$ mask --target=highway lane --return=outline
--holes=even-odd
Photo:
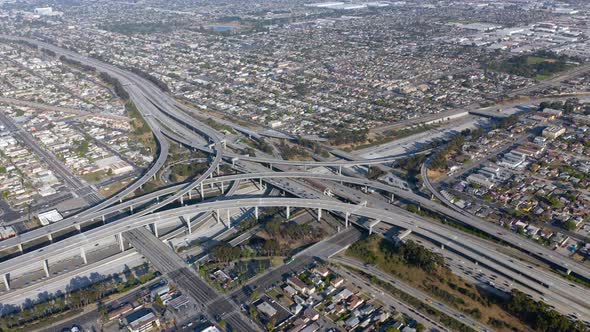
[[[133,183],[117,194],[82,212],[81,215],[87,214],[101,209],[115,203],[134,191],[141,186],[155,175],[159,169],[163,166],[168,155],[169,144],[161,133],[158,123],[145,115],[156,113],[157,109],[148,103],[142,95],[138,93],[139,91],[127,77],[119,74],[117,69],[113,66],[105,64],[97,60],[88,58],[67,50],[45,43],[36,40],[24,38],[8,36],[2,36],[6,38],[16,40],[26,40],[46,49],[50,49],[59,55],[63,55],[81,62],[96,67],[98,71],[103,71],[118,79],[128,93],[147,123],[154,135],[159,146],[159,156],[147,172]],[[142,84],[152,84],[146,80],[137,77],[133,77]]]
[[[116,120],[128,121],[127,117],[120,116],[112,114],[107,114],[95,113],[78,109],[54,106],[47,104],[39,103],[30,101],[4,97],[0,97],[0,103],[10,105],[24,106],[34,110],[48,111],[64,113],[69,114],[66,117],[70,115],[75,115],[77,119],[84,118],[90,116],[99,116]]]
[[[378,188],[379,189],[390,190],[394,190],[399,195],[401,191],[398,189],[392,188],[386,185],[381,184],[377,183],[373,183],[368,180],[357,179],[357,183],[370,185]],[[272,172],[266,176],[287,177],[298,175],[308,177],[312,177],[317,174],[312,174],[303,172],[299,173],[292,174],[286,173],[280,173]],[[256,175],[258,174],[240,174],[226,177],[227,180],[234,179],[246,179],[256,177],[264,174]],[[333,175],[319,175],[318,173],[317,177],[326,179],[351,181],[351,179],[344,179],[341,177]],[[551,280],[559,277],[556,276],[552,276]],[[417,216],[412,216],[415,218]]]
[[[544,287],[551,287],[558,285],[559,290],[565,293],[569,293],[573,302],[589,308],[585,302],[579,300],[575,295],[579,290],[567,286],[566,280],[555,274],[533,266],[528,263],[517,262],[502,251],[502,246],[488,241],[462,234],[457,237],[457,230],[441,224],[431,225],[435,233],[444,237],[451,235],[453,240],[456,240],[458,244],[463,243],[469,243],[463,247],[469,250],[475,250],[481,258],[473,258],[476,263],[481,263],[483,258],[495,264],[490,268],[501,272],[507,270],[497,270],[499,268],[508,268],[507,272],[517,272],[528,267],[529,271],[524,273],[533,273],[534,277],[530,277],[528,283],[521,279],[520,285],[524,286],[524,291],[531,291],[530,284],[531,280]],[[385,202],[380,198],[378,199],[371,195],[359,193],[355,194],[351,192],[347,188],[337,184],[333,184],[332,189],[335,194],[348,200],[353,203],[366,202],[372,207],[395,213],[401,217],[405,217],[416,222],[420,222],[422,228],[432,222],[431,220],[418,216],[398,207]],[[571,303],[561,306],[565,303],[559,298],[555,298],[553,304],[566,312],[575,310]],[[438,242],[439,245],[443,245],[446,250],[448,242]],[[513,274],[505,275],[511,280],[514,280]],[[464,251],[456,251],[463,256],[467,258]],[[537,292],[538,298],[543,298],[542,292]],[[585,289],[584,292],[590,296],[589,290]],[[423,236],[425,234],[418,232],[418,234]],[[514,269],[515,265],[521,268]],[[510,264],[503,264],[508,261]],[[479,264],[483,267],[487,265]],[[462,242],[458,241],[462,238]]]
[[[225,154],[227,161],[238,160],[269,164],[270,165],[284,165],[304,167],[335,167],[358,166],[363,166],[385,164],[394,162],[412,155],[430,153],[429,149],[428,151],[410,152],[402,153],[380,158],[370,159],[364,159],[360,158],[353,160],[347,160],[341,159],[332,161],[298,160],[289,160],[270,158],[248,156],[227,152]],[[207,153],[211,153],[212,151],[209,147],[195,144],[193,142],[175,134],[167,130],[163,130],[164,134],[173,140],[186,146],[200,150]]]
[[[344,177],[335,175],[300,172],[265,172],[263,173],[254,173],[233,175],[210,179],[208,179],[203,183],[208,184],[214,182],[224,181],[249,180],[260,178],[294,178],[298,177],[305,178],[314,178],[338,182],[339,181],[360,185],[364,185],[395,194],[419,203],[423,206],[429,208],[435,208],[448,215],[452,214],[429,200],[405,190],[383,184],[378,182],[360,178]],[[50,225],[37,231],[25,233],[17,237],[0,242],[0,248],[7,248],[39,237],[46,236],[48,231],[55,232],[62,230],[75,224],[70,221],[66,222],[62,222]],[[148,196],[145,200],[151,200],[156,197]],[[172,192],[176,188],[171,188],[166,190]],[[502,228],[501,232],[506,232]],[[481,223],[485,225],[490,223]]]
[[[506,230],[500,226],[489,222],[476,216],[470,214],[450,202],[439,192],[433,186],[429,180],[427,174],[427,165],[423,164],[421,170],[421,174],[425,185],[430,192],[445,205],[444,205],[422,198],[417,201],[424,207],[435,212],[440,213],[486,233],[528,253],[554,266],[558,266],[564,271],[570,271],[590,281],[590,267],[582,263],[577,262],[566,256],[551,250],[527,238]]]
[[[347,257],[342,257],[338,256],[331,259],[331,261],[347,266],[350,266],[390,283],[403,292],[410,295],[436,310],[440,311],[453,318],[461,322],[467,326],[472,327],[479,331],[493,331],[492,328],[472,318],[467,316],[458,310],[451,307],[433,298],[427,294],[419,290],[399,279],[376,268],[362,263],[357,260]],[[350,273],[343,273],[346,274],[350,275]]]
[[[244,166],[236,164],[235,169],[248,173],[225,176],[222,176],[204,180],[203,185],[209,185],[213,183],[254,180],[261,179],[267,182],[271,179],[287,178],[318,179],[336,181],[370,187],[398,195],[410,195],[409,191],[384,184],[379,182],[366,179],[328,174],[304,172],[273,172],[261,167],[253,172],[251,166]],[[29,242],[35,239],[47,236],[47,234],[58,232],[82,222],[89,221],[99,218],[104,215],[117,212],[155,200],[159,197],[171,194],[179,190],[185,184],[179,184],[128,200],[122,203],[88,215],[83,218],[77,217],[68,218],[58,223],[51,224],[41,229],[34,230],[0,242],[0,250],[15,246],[19,243]]]
[[[161,134],[161,130],[156,118],[163,122],[167,123],[178,129],[181,125],[169,123],[167,116],[180,121],[184,126],[188,126],[193,130],[205,136],[214,142],[214,149],[215,157],[206,175],[210,175],[220,163],[222,154],[222,144],[219,134],[213,129],[201,123],[174,107],[174,102],[171,97],[164,93],[152,83],[137,75],[108,64],[102,62],[53,45],[32,39],[8,36],[2,36],[9,39],[18,40],[24,40],[53,51],[59,55],[63,55],[80,62],[94,67],[98,70],[103,71],[116,78],[125,88],[155,135],[160,147],[160,153],[158,159],[144,175],[122,191],[97,205],[81,213],[80,216],[100,210],[118,201],[141,186],[157,173],[164,164],[168,153],[168,143]],[[142,211],[142,213],[150,213],[182,196],[201,182],[205,178],[200,178],[180,190],[167,200]]]
[[[147,112],[153,107],[146,103],[133,92],[133,90],[128,87],[126,89],[129,93],[138,110],[141,112],[146,122],[154,134],[159,148],[159,152],[156,160],[152,163],[147,171],[139,178],[119,192],[96,205],[93,206],[79,213],[76,217],[82,217],[96,211],[98,211],[118,202],[120,202],[127,196],[142,186],[156,175],[159,170],[163,167],[168,157],[170,145],[161,132],[159,124],[151,118],[146,116]]]
[[[80,245],[91,245],[95,239],[115,235],[137,227],[156,223],[160,220],[166,218],[176,218],[189,213],[197,213],[221,209],[248,207],[274,207],[287,206],[330,211],[336,211],[369,218],[412,230],[415,233],[444,245],[446,250],[452,250],[470,259],[488,267],[545,296],[548,303],[555,302],[557,307],[570,308],[570,312],[577,312],[583,317],[590,318],[590,303],[579,301],[581,295],[590,298],[590,294],[587,289],[580,287],[572,288],[567,281],[551,273],[545,273],[536,268],[514,260],[510,257],[500,252],[495,252],[490,247],[461,236],[460,231],[447,230],[439,225],[431,222],[423,222],[411,214],[407,215],[386,211],[381,208],[375,208],[355,205],[334,201],[277,197],[279,198],[249,198],[235,197],[168,210],[164,212],[151,214],[128,222],[115,221],[106,227],[100,227],[55,243],[37,251],[26,253],[17,260],[11,260],[0,263],[0,273],[7,273],[28,266],[31,262],[46,259],[69,252],[77,250]],[[548,288],[541,284],[548,284]]]

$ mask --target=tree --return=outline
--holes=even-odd
[[[577,226],[575,221],[574,220],[570,220],[565,223],[565,228],[570,231],[573,231],[577,229]]]
[[[236,259],[240,257],[240,249],[236,247],[232,247],[232,246],[226,243],[222,243],[212,248],[212,254],[216,261],[221,262],[229,262]]]
[[[259,292],[255,290],[253,291],[252,292],[249,297],[252,303],[253,302],[254,302],[258,300],[261,296],[260,292]]]
[[[269,239],[268,241],[267,239],[263,245],[262,250],[269,256],[273,256],[277,255],[280,251],[280,246],[279,242],[273,239]]]
[[[281,222],[280,220],[271,220],[265,224],[264,228],[269,235],[274,236],[280,234]]]
[[[417,332],[421,332],[425,331],[425,328],[423,324],[419,323],[417,323],[415,327],[415,328]]]

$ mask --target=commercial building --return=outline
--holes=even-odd
[[[142,308],[130,314],[125,317],[125,321],[127,328],[130,332],[142,332],[151,330],[152,328],[156,328],[160,326],[159,320],[155,314],[151,309],[146,308]]]
[[[16,236],[16,233],[13,227],[9,226],[0,226],[0,240],[2,240],[10,238]]]
[[[49,211],[41,213],[38,216],[39,222],[40,220],[41,225],[46,226],[50,224],[51,223],[57,222],[63,219],[63,217],[59,212],[58,210],[54,209]]]
[[[479,185],[488,189],[489,189],[493,188],[494,184],[494,183],[489,180],[488,178],[483,175],[479,174],[471,174],[465,179],[470,183]]]
[[[542,130],[542,136],[551,139],[555,139],[564,134],[566,130],[565,129],[564,127],[556,126],[551,125]]]

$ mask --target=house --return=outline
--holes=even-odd
[[[286,285],[283,289],[284,292],[291,298],[297,294],[297,292],[292,286],[288,285]]]
[[[349,310],[353,310],[355,309],[363,303],[364,303],[364,299],[363,299],[356,295],[352,295],[350,299],[348,305]]]
[[[341,286],[344,282],[344,280],[341,276],[330,281],[330,285],[335,288],[337,288]]]
[[[330,273],[330,271],[324,266],[319,266],[314,268],[314,272],[324,278],[328,276]]]
[[[257,310],[269,320],[277,314],[277,310],[271,305],[267,302],[266,301],[262,301],[261,303],[256,306]]]
[[[321,328],[320,325],[314,322],[314,323],[311,324],[305,327],[304,329],[300,330],[300,332],[315,332],[319,330]]]
[[[341,301],[346,300],[354,294],[349,290],[350,289],[345,288],[333,297],[333,301],[336,303],[340,302]]]
[[[311,320],[311,321],[315,321],[319,319],[319,314],[316,310],[311,307],[309,307],[305,309],[303,313],[303,318],[308,321]]]
[[[351,330],[355,328],[359,325],[360,321],[358,317],[354,316],[352,316],[347,319],[346,319],[344,323],[345,327],[349,330]]]
[[[316,288],[312,288],[308,287],[302,280],[295,276],[293,277],[288,278],[287,283],[291,285],[294,289],[301,293],[306,294],[313,294]]]

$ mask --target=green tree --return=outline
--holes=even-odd
[[[574,220],[570,220],[565,223],[565,228],[570,231],[573,231],[577,229],[577,226],[575,221]]]

